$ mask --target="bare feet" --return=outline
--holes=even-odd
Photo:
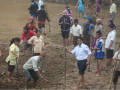
[[[96,77],[99,77],[100,75],[101,74],[96,74]]]
[[[98,71],[93,71],[93,73],[98,73]]]
[[[116,90],[114,88],[110,90]]]
[[[76,87],[71,88],[74,90],[78,90],[80,88]]]
[[[20,55],[23,56],[25,56],[25,54]]]
[[[12,77],[11,76],[10,80],[16,80],[16,78]]]
[[[81,88],[85,89],[87,88],[83,85],[78,87]]]
[[[7,80],[9,83],[11,81],[8,77]]]

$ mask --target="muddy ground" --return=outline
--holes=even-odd
[[[65,52],[62,47],[62,39],[59,26],[58,25],[58,21],[60,16],[56,16],[57,13],[61,13],[64,9],[65,5],[60,4],[46,3],[49,14],[51,21],[51,31],[49,34],[49,27],[47,21],[46,24],[46,28],[47,36],[45,36],[46,47],[45,50],[47,53],[46,59],[42,61],[41,72],[44,77],[50,81],[48,82],[47,82],[40,78],[38,82],[37,89],[44,89],[48,90],[59,89],[69,89],[74,86],[76,85],[78,77],[77,61],[76,61],[74,56],[67,54],[66,61],[67,61],[66,68],[66,73],[65,70]],[[21,35],[23,30],[22,29],[28,21],[29,15],[28,11],[26,11],[30,4],[30,2],[26,0],[1,0],[0,5],[0,12],[1,10],[0,17],[0,21],[1,19],[0,26],[0,48],[2,52],[3,56],[1,57],[0,58],[0,73],[7,72],[7,64],[5,61],[6,57],[8,56],[10,39],[13,37],[21,37]],[[109,87],[109,83],[111,75],[112,70],[110,70],[106,71],[105,66],[106,61],[104,58],[102,72],[100,77],[95,77],[95,73],[91,72],[96,69],[96,61],[92,55],[91,64],[91,70],[89,73],[87,68],[85,78],[85,83],[87,90],[99,90],[108,89]],[[23,90],[24,89],[25,79],[25,75],[22,67],[25,62],[32,56],[32,52],[28,49],[26,53],[26,56],[20,56],[18,68],[19,68],[19,72],[17,76],[16,70],[15,68],[15,72],[14,76],[18,80],[14,80],[9,83],[7,82],[6,78],[6,74],[4,75],[0,75],[0,89],[19,89]],[[115,19],[115,26],[116,24],[118,35],[117,33],[116,47],[115,51],[119,50],[118,49],[118,46],[120,42],[119,40],[120,36],[120,27],[119,25],[120,21],[119,14],[120,16],[120,11],[118,11],[118,12]],[[101,10],[101,12],[98,18],[105,18],[103,19],[102,19],[104,23],[104,35],[107,31],[107,20],[108,22],[109,18],[107,15],[109,11],[110,10]],[[73,12],[73,17],[76,18],[76,10],[74,6],[70,6],[70,7]],[[85,20],[86,19],[81,18],[77,18],[79,19],[79,24],[82,25]],[[29,84],[29,89],[33,89],[32,85],[33,83],[33,79]],[[69,48],[71,51],[74,47],[70,41]],[[118,86],[118,90],[120,87],[120,81],[119,79]],[[65,82],[65,74],[66,76],[66,85]],[[20,46],[20,49],[22,49],[22,46]],[[113,62],[112,67],[114,64]]]

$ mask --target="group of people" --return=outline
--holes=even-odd
[[[18,62],[20,55],[19,45],[25,44],[23,45],[23,49],[21,51],[23,52],[22,56],[25,55],[25,52],[27,48],[33,49],[33,57],[30,58],[23,66],[24,71],[26,76],[26,80],[25,87],[26,89],[29,82],[31,80],[31,76],[34,80],[34,88],[36,85],[36,83],[40,76],[41,77],[43,76],[40,74],[40,70],[41,60],[45,59],[46,53],[44,50],[44,44],[45,28],[45,20],[48,19],[46,20],[50,21],[48,17],[47,12],[44,10],[45,6],[41,4],[41,0],[39,1],[39,5],[41,5],[41,6],[38,7],[37,3],[33,0],[31,0],[32,3],[29,9],[27,10],[30,10],[30,15],[29,22],[25,24],[24,28],[23,26],[23,31],[21,39],[17,37],[13,38],[12,39],[10,43],[9,51],[9,55],[6,59],[6,61],[8,65],[7,77],[7,81],[9,82],[13,79],[16,79],[13,76],[13,74],[15,67],[18,63]],[[36,27],[35,22],[35,18],[38,18],[37,24],[38,22],[38,28]]]
[[[78,3],[76,4],[76,8],[78,8],[79,16],[80,18],[80,12],[82,14],[82,18],[85,14],[85,10],[84,8],[85,6],[84,5],[85,1],[87,3],[87,7],[86,7],[88,10],[90,6],[91,8],[91,6],[94,2],[94,0],[78,0]],[[110,5],[110,10],[108,16],[110,16],[110,18],[113,22],[114,20],[114,18],[116,14],[117,10],[116,4],[113,2],[116,0],[110,0],[111,6]],[[98,16],[102,7],[102,0],[95,0],[96,4],[96,16]],[[89,2],[90,1],[92,2]]]
[[[84,22],[82,26],[80,24],[79,26],[79,21],[78,19],[74,19],[74,23],[72,22],[73,18],[72,16],[72,12],[68,6],[64,7],[67,8],[63,11],[64,12],[56,15],[61,15],[62,13],[62,18],[61,16],[58,23],[61,27],[61,32],[63,39],[63,46],[65,49],[65,51],[71,54],[74,54],[76,58],[79,71],[79,77],[78,81],[77,86],[72,88],[72,89],[77,90],[79,89],[81,82],[82,84],[81,88],[85,88],[84,81],[84,77],[85,71],[90,62],[92,54],[92,51],[95,51],[94,56],[97,61],[97,70],[93,72],[97,73],[96,74],[96,77],[99,77],[101,74],[102,66],[102,62],[105,57],[105,52],[106,54],[106,60],[107,58],[106,68],[110,67],[113,59],[115,60],[116,66],[113,81],[114,85],[114,89],[112,90],[116,90],[116,84],[118,80],[118,76],[120,75],[120,66],[119,62],[120,60],[120,56],[119,51],[114,54],[115,43],[116,39],[116,33],[117,35],[116,27],[113,22],[116,11],[115,7],[114,0],[111,0],[111,4],[110,12],[111,20],[108,21],[108,29],[107,33],[104,37],[103,35],[104,31],[103,23],[101,19],[97,19],[96,21],[96,25],[93,25],[93,20],[91,17],[87,17],[86,22]],[[39,8],[37,4],[34,0],[30,0],[33,2],[28,10],[30,10],[30,15],[29,22],[23,27],[23,31],[21,41],[19,37],[13,38],[12,39],[10,45],[9,51],[9,55],[6,60],[6,61],[8,65],[7,79],[9,83],[13,79],[13,72],[15,68],[15,66],[18,62],[20,56],[19,53],[19,45],[23,44],[24,42],[23,50],[22,48],[23,54],[21,55],[25,55],[25,50],[28,48],[33,48],[33,57],[30,58],[23,66],[23,67],[26,77],[25,89],[27,86],[32,77],[34,80],[34,88],[36,85],[36,83],[39,78],[43,76],[40,74],[40,70],[41,60],[45,59],[46,53],[44,50],[44,39],[43,35],[47,35],[45,33],[45,20],[47,19],[49,23],[50,20],[48,16],[46,11],[44,10],[45,6],[44,4],[43,6],[43,1],[39,0]],[[78,2],[76,6],[79,6],[78,9],[79,12],[82,12],[82,16],[84,13],[84,0],[78,0]],[[69,40],[68,41],[69,36],[69,32],[71,35],[71,41],[73,41],[73,44],[75,48],[71,51],[68,50]],[[97,11],[96,15],[98,15],[98,11],[100,11],[101,4],[98,3],[102,1],[100,0],[96,0],[97,6]],[[38,18],[38,29],[35,25],[35,18]],[[92,38],[92,45],[91,42],[91,36]],[[93,36],[92,33],[91,33],[93,30]],[[1,52],[0,50],[0,54],[1,56]]]

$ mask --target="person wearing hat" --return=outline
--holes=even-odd
[[[40,9],[37,13],[37,16],[35,17],[38,17],[38,26],[39,28],[42,33],[42,34],[46,35],[45,32],[45,21],[47,18],[48,22],[50,21],[46,12],[44,9],[44,5],[41,5],[41,11]]]
[[[61,25],[61,31],[63,39],[63,47],[68,47],[68,41],[70,29],[71,21],[69,16],[68,18],[66,11],[63,11],[63,15],[59,20],[59,25]]]
[[[31,6],[27,9],[30,10],[29,14],[30,12],[30,17],[31,15],[34,19],[37,13],[38,7],[37,2],[36,4],[34,0],[31,0],[32,3]]]
[[[78,19],[74,19],[74,24],[71,29],[70,34],[71,32],[71,42],[73,37],[73,43],[75,48],[78,44],[77,43],[77,38],[82,35],[82,28],[78,23]]]
[[[94,26],[92,23],[93,23],[93,19],[91,17],[87,17],[87,23],[86,21],[83,25],[84,28],[83,33],[83,43],[86,44],[90,49],[90,36],[92,29],[93,31],[95,27]]]
[[[29,18],[29,22],[24,26],[26,27],[30,28],[28,29],[34,31],[38,30],[38,29],[33,22],[34,22],[34,18],[32,16]]]

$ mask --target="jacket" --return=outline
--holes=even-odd
[[[89,27],[88,35],[92,34],[91,33],[91,30],[95,28],[95,26],[91,23]],[[83,25],[83,27],[85,27],[87,23],[86,21]]]
[[[46,19],[49,21],[50,21],[45,10],[40,10],[37,12],[37,16],[35,17],[38,17],[38,21],[43,22],[44,23]]]
[[[59,26],[60,25],[61,25],[61,29],[64,30],[69,30],[71,25],[71,21],[70,17],[66,16],[64,19],[63,15],[59,20]],[[62,24],[60,24],[62,21],[64,23]],[[63,24],[66,22],[66,23],[70,23],[68,24]]]
[[[37,14],[38,7],[37,3],[33,2],[29,8],[27,9],[31,11],[28,13],[35,15]]]

